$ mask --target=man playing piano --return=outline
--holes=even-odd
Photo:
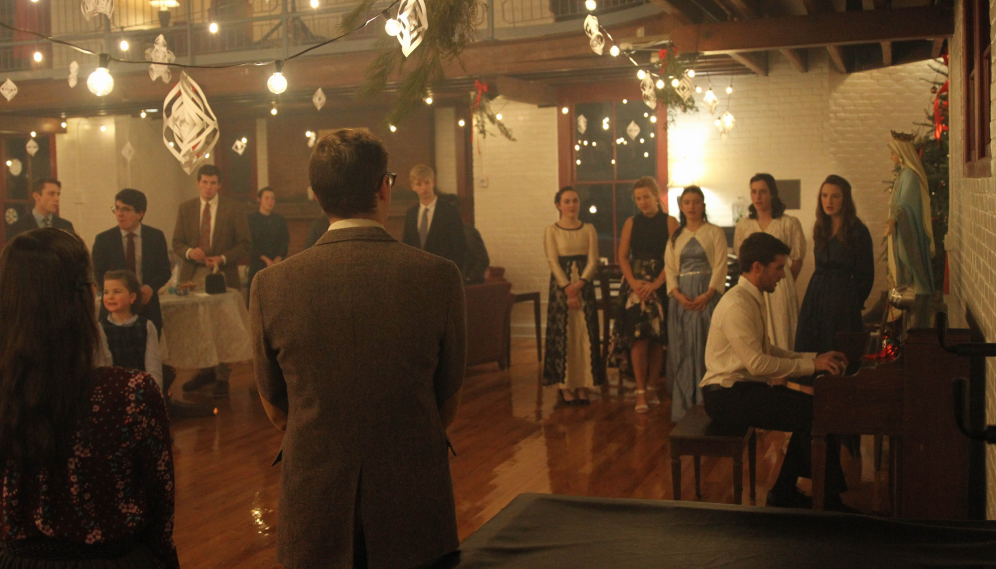
[[[715,422],[752,426],[761,429],[792,432],[791,438],[778,479],[768,494],[767,506],[810,508],[813,502],[796,488],[797,477],[810,477],[810,451],[813,414],[813,396],[787,388],[786,378],[809,376],[820,370],[839,376],[845,371],[848,361],[841,352],[828,352],[823,354],[790,352],[771,344],[767,336],[763,292],[771,293],[785,274],[785,265],[790,248],[772,235],[761,232],[752,235],[743,242],[739,254],[743,271],[738,284],[725,294],[714,311],[705,353],[707,371],[701,383],[706,412]],[[828,448],[825,505],[828,510],[856,512],[841,501],[840,492],[845,489],[838,444],[828,438]]]

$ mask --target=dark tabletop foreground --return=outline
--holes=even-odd
[[[669,501],[584,498],[539,494],[521,494],[462,544],[459,558],[438,566],[465,569],[504,568],[530,569],[572,568],[741,567],[848,567],[903,568],[920,567],[996,567],[996,522],[916,522],[852,515],[797,510],[684,503]]]

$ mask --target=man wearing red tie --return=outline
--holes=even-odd
[[[229,288],[241,289],[238,268],[238,260],[247,256],[251,247],[251,238],[244,206],[237,202],[220,196],[221,182],[221,172],[215,165],[204,165],[198,170],[197,181],[199,197],[185,202],[180,205],[173,237],[173,249],[180,261],[179,281],[184,282],[193,281],[203,289],[205,277],[217,268],[224,276]],[[194,378],[183,385],[183,391],[193,391],[216,382],[214,395],[219,398],[228,396],[228,375],[231,369],[225,364],[219,364],[215,369],[205,368]]]

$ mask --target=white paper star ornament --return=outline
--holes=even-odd
[[[401,0],[398,11],[397,21],[400,27],[397,37],[402,47],[403,54],[407,57],[420,45],[428,28],[428,21],[425,0]]]
[[[635,140],[641,131],[640,127],[634,121],[630,121],[632,122],[627,126],[626,131],[627,135],[632,139],[630,140]]]
[[[656,89],[654,80],[648,73],[641,82],[641,87],[642,97],[645,104],[652,109],[656,109],[657,105]]]
[[[185,172],[189,174],[206,161],[209,154],[219,138],[218,121],[209,104],[203,91],[197,83],[185,73],[181,73],[180,79],[164,100],[163,113],[163,139],[168,149],[180,163]]]
[[[246,148],[247,144],[240,139],[235,141],[231,149],[241,156],[244,152]]]
[[[69,67],[68,83],[70,88],[74,88],[78,82],[78,76],[79,66],[77,62],[73,60]]]
[[[19,159],[11,159],[8,168],[10,172],[14,177],[18,177],[22,173],[23,165]]]
[[[160,78],[165,83],[169,83],[171,76],[171,72],[167,64],[175,63],[175,54],[167,48],[167,42],[161,33],[156,39],[152,48],[148,48],[145,53],[146,60],[153,62],[149,68],[149,73],[150,77],[153,82]]]
[[[590,48],[598,55],[602,55],[604,48],[605,40],[603,35],[600,30],[598,19],[593,15],[589,13],[584,22],[584,29],[587,35],[590,39]]]
[[[17,212],[14,208],[10,208],[6,210],[6,211],[4,216],[5,220],[8,225],[12,225],[18,221],[19,217]]]
[[[694,95],[695,85],[689,77],[685,76],[681,80],[675,90],[675,91],[683,100],[687,104],[692,100]]]
[[[121,155],[129,162],[132,160],[136,153],[134,147],[128,141],[121,151]]]
[[[26,145],[26,150],[29,155],[33,157],[38,152],[39,147],[36,141],[32,137]]]
[[[109,19],[113,14],[114,8],[114,4],[113,0],[81,0],[81,11],[88,22],[94,16],[100,13],[105,14]]]
[[[580,134],[585,134],[587,127],[587,118],[583,114],[578,116],[577,121],[577,129]]]
[[[322,89],[318,88],[314,94],[312,100],[314,105],[319,112],[322,109],[326,102],[326,97]]]
[[[317,135],[318,134],[313,131],[309,134],[308,141],[308,146],[309,148],[313,148],[317,141]]]
[[[8,102],[12,100],[18,93],[18,89],[15,83],[8,78],[0,87],[0,95],[4,96]]]

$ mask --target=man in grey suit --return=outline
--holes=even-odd
[[[315,567],[397,569],[419,568],[456,550],[459,544],[445,430],[455,416],[466,363],[465,304],[460,271],[452,262],[395,241],[382,227],[389,214],[394,173],[388,172],[385,146],[365,130],[341,129],[320,140],[310,160],[311,185],[332,225],[315,246],[258,273],[251,293],[250,312],[256,380],[264,407],[273,424],[286,431],[282,446],[282,475],[278,530],[278,561],[288,569]]]

